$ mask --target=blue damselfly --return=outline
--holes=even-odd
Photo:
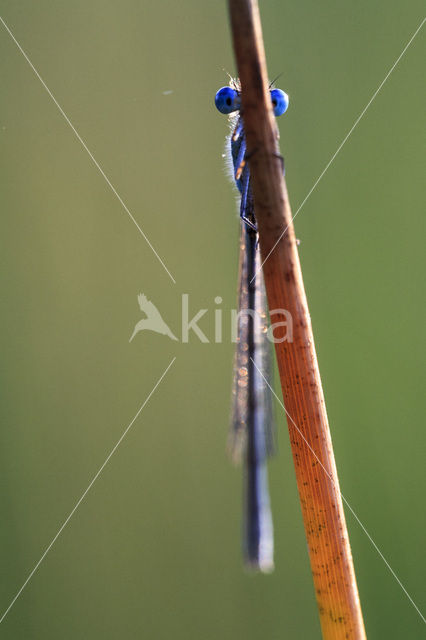
[[[249,167],[246,160],[246,149],[239,83],[232,80],[230,86],[221,88],[216,94],[215,103],[219,112],[231,115],[230,151],[235,182],[240,194],[240,244],[237,341],[234,363],[233,401],[230,437],[230,446],[233,458],[242,461],[244,466],[244,501],[243,550],[245,562],[248,567],[266,572],[273,570],[273,528],[270,504],[266,461],[273,450],[273,434],[272,401],[270,390],[265,380],[270,378],[272,366],[270,344],[267,334],[268,325],[266,295],[264,286],[250,178]],[[288,96],[280,89],[272,89],[270,93],[274,114],[278,116],[285,112],[288,106]]]

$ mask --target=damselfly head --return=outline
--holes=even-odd
[[[216,94],[215,101],[216,108],[223,114],[230,114],[240,110],[241,106],[241,92],[233,86],[222,87]],[[273,110],[276,117],[280,116],[287,111],[289,104],[289,96],[283,91],[279,89],[271,89],[270,93]]]

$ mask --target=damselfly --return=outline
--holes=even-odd
[[[241,196],[240,209],[240,257],[239,266],[237,342],[234,361],[233,404],[230,438],[232,456],[244,462],[244,503],[243,548],[245,563],[251,568],[266,572],[273,570],[273,528],[270,504],[266,459],[273,449],[273,429],[271,393],[267,383],[271,373],[271,354],[268,333],[266,296],[262,272],[249,170],[246,160],[246,146],[239,85],[238,81],[231,81],[230,86],[221,88],[215,96],[216,107],[222,113],[232,115],[232,128],[230,138],[230,153],[232,160],[234,180]],[[271,89],[270,93],[275,116],[283,114],[288,109],[288,95],[279,89]]]

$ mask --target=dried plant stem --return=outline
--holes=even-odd
[[[366,638],[332,446],[309,314],[297,249],[290,206],[277,144],[276,125],[271,109],[264,50],[257,0],[229,0],[229,4],[234,48],[242,91],[242,108],[261,253],[264,264],[263,269],[270,310],[284,309],[291,313],[293,321],[293,342],[275,343],[276,351],[306,535],[323,636],[325,640],[355,639],[361,640]],[[274,323],[287,318],[274,315]]]

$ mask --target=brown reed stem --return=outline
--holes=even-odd
[[[271,107],[259,11],[256,0],[228,0],[234,48],[241,85],[242,109],[261,254],[269,308],[287,310],[293,318],[293,342],[277,342],[275,346],[300,499],[322,631],[324,640],[365,640],[365,633],[339,485],[307,302],[303,282],[291,212],[277,140],[277,130]],[[285,314],[274,314],[273,322],[286,322]]]

